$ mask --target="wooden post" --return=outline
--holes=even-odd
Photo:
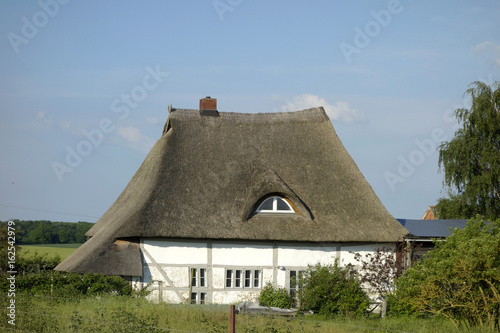
[[[163,281],[158,281],[159,293],[159,302],[161,303],[163,300]]]
[[[231,305],[230,308],[230,333],[235,333],[235,305]]]
[[[193,285],[192,284],[194,272],[194,269],[192,268],[190,269],[189,286],[189,293],[188,297],[189,301],[188,304],[191,304],[192,290]]]

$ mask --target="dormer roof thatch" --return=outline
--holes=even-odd
[[[320,107],[296,112],[247,114],[220,112],[205,116],[197,110],[176,109],[170,113],[163,133],[125,189],[110,208],[88,232],[91,238],[55,269],[64,271],[93,272],[123,275],[142,275],[141,261],[137,239],[146,237],[161,238],[297,241],[302,242],[393,242],[401,240],[408,232],[384,207],[343,146],[323,108]],[[272,193],[285,197],[295,206],[296,214],[254,214],[257,203]]]

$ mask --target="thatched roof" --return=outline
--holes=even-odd
[[[386,210],[343,146],[323,108],[319,107],[298,112],[247,114],[219,112],[217,116],[204,116],[197,110],[176,109],[170,114],[163,133],[139,169],[116,201],[87,234],[93,237],[58,266],[57,270],[128,275],[141,275],[139,248],[134,240],[141,237],[168,238],[298,241],[311,242],[392,242],[400,240],[408,233]],[[260,200],[272,192],[287,197],[296,207],[298,214],[252,214]],[[128,240],[127,246],[117,247],[116,240]]]

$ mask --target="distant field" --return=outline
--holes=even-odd
[[[39,255],[47,254],[50,258],[56,255],[60,256],[62,260],[69,256],[73,252],[83,244],[79,244],[73,243],[75,244],[47,244],[25,245],[21,246],[22,253],[28,256],[34,256],[35,252]]]

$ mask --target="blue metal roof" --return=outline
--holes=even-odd
[[[410,233],[411,236],[427,238],[437,238],[446,237],[451,235],[453,229],[457,228],[461,229],[464,228],[467,222],[467,219],[453,219],[431,220],[398,219],[397,219]]]

